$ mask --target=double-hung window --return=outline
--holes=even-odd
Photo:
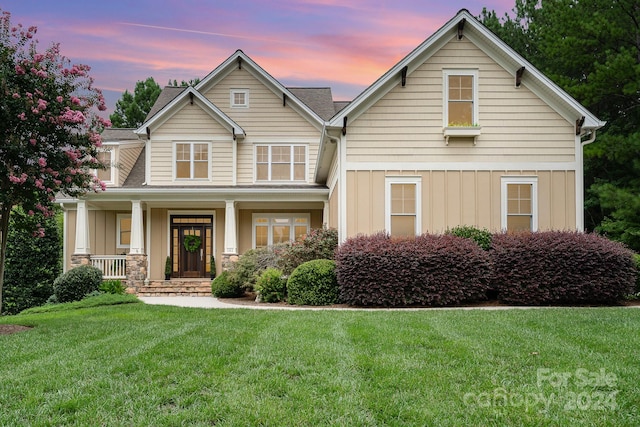
[[[209,143],[175,143],[175,179],[209,179]]]
[[[131,236],[131,214],[117,214],[117,248],[127,248],[130,246]]]
[[[421,216],[420,207],[421,181],[419,177],[386,177],[385,227],[391,236],[414,236],[421,234]]]
[[[477,82],[478,78],[478,74],[477,70],[444,70],[445,118],[444,127],[470,127],[477,126],[478,122]]]
[[[256,181],[306,181],[307,165],[307,150],[306,145],[258,145],[256,148],[256,162],[255,166],[256,174]]]
[[[309,232],[310,215],[306,214],[253,214],[253,224],[254,248],[265,247],[280,243],[297,240],[301,238]]]
[[[501,188],[502,198],[501,210],[502,216],[501,223],[502,229],[509,232],[528,231],[537,231],[538,227],[537,196],[537,177],[502,177],[501,181],[502,189]]]

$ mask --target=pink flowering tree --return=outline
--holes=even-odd
[[[101,91],[95,87],[87,65],[74,65],[60,53],[58,43],[43,51],[38,51],[35,27],[12,26],[9,12],[0,10],[0,299],[0,311],[9,220],[13,206],[20,206],[32,215],[52,216],[56,193],[76,197],[91,191],[104,190],[104,184],[97,179],[94,170],[106,167],[98,162],[96,157],[101,144],[100,131],[111,124],[99,116],[97,111],[106,109]],[[43,235],[43,228],[30,231],[37,235]]]

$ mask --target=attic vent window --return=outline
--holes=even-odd
[[[249,108],[249,89],[231,89],[230,94],[230,106],[233,108]]]

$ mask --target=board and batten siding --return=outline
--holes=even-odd
[[[152,161],[150,167],[151,185],[185,185],[184,181],[175,182],[173,175],[174,165],[173,166],[174,156],[173,151],[174,142],[211,142],[210,158],[212,182],[193,181],[193,184],[198,185],[198,183],[220,185],[230,185],[233,181],[233,142],[232,134],[198,105],[194,102],[194,105],[186,105],[157,129],[153,131],[151,142],[151,155]]]
[[[406,86],[397,85],[348,126],[347,162],[413,162],[575,162],[575,127],[556,112],[524,85],[516,89],[513,76],[502,68],[466,38],[459,40],[455,37],[419,67],[407,76]],[[470,138],[451,138],[447,147],[443,134],[443,73],[444,69],[478,69],[478,116],[476,124],[481,126],[481,133],[474,146]]]
[[[312,183],[317,157],[320,135],[320,131],[289,106],[283,106],[282,97],[276,95],[245,69],[236,69],[223,78],[213,87],[205,93],[206,97],[245,130],[247,137],[238,141],[237,163],[238,169],[237,183],[241,185],[254,184],[254,144],[301,143],[308,145],[308,170],[307,181]],[[249,93],[249,108],[230,108],[230,93],[231,89],[247,89]]]
[[[403,176],[420,177],[422,190],[421,194],[422,232],[441,233],[458,225],[469,225],[494,231],[499,231],[501,227],[501,177],[534,176],[538,178],[538,230],[576,230],[575,171],[509,171],[408,171],[388,170],[386,171],[347,171],[346,191],[351,196],[347,198],[347,237],[359,234],[370,234],[385,230],[385,178]]]

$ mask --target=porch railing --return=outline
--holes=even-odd
[[[104,279],[126,279],[126,255],[91,255],[91,262],[92,266],[96,267],[102,271]]]

